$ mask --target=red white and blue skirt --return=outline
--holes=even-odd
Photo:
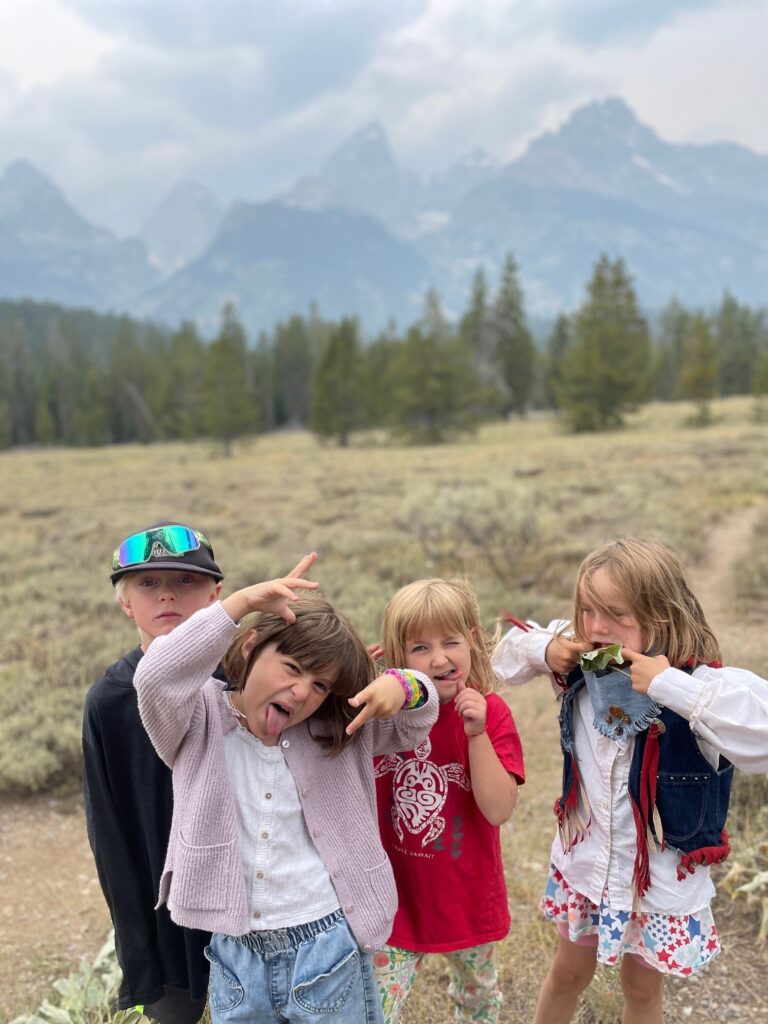
[[[561,934],[572,942],[581,945],[596,945],[597,961],[609,965],[618,963],[625,954],[634,955],[646,966],[664,973],[685,977],[698,971],[720,952],[720,944],[709,905],[696,914],[678,915],[614,910],[607,904],[605,891],[599,906],[571,888],[561,872],[551,864],[545,891],[540,904],[543,914],[558,926]]]

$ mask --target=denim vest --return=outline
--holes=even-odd
[[[638,834],[638,856],[634,867],[638,891],[641,896],[650,884],[647,854],[648,838],[660,845],[673,847],[682,853],[677,872],[680,881],[699,864],[725,860],[730,852],[725,826],[733,774],[733,765],[721,756],[718,770],[714,770],[701,753],[687,720],[667,708],[662,708],[658,719],[636,737],[631,762],[628,788]],[[561,747],[564,755],[562,795],[555,804],[555,812],[562,827],[563,819],[578,806],[579,775],[573,747],[573,712],[574,700],[585,684],[581,670],[577,667],[569,674],[560,710]]]

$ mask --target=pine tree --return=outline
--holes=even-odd
[[[274,345],[275,422],[277,426],[289,425],[297,427],[306,425],[309,409],[309,387],[314,365],[314,358],[307,324],[301,316],[293,316],[285,323],[279,323],[275,329]]]
[[[364,425],[363,384],[363,362],[357,324],[354,319],[344,318],[330,333],[325,351],[321,357],[312,379],[309,424],[311,430],[323,438],[335,437],[340,447],[347,446],[350,434]]]
[[[505,260],[498,291],[492,306],[490,317],[490,328],[492,340],[492,358],[499,372],[505,396],[504,412],[524,416],[530,403],[536,372],[536,349],[526,321],[522,288],[519,283],[516,263],[512,255],[508,254]]]
[[[696,403],[697,410],[694,422],[698,425],[705,425],[711,421],[711,401],[717,394],[720,368],[717,343],[712,333],[708,320],[701,312],[690,318],[689,326],[684,339],[683,352],[683,361],[680,377],[681,396]]]
[[[557,409],[559,405],[558,400],[558,395],[563,383],[563,362],[571,340],[569,322],[567,316],[561,314],[557,319],[547,343],[546,352],[544,357],[543,380],[543,399],[548,408]]]
[[[753,368],[751,390],[755,400],[754,407],[754,417],[756,421],[761,422],[768,420],[768,338],[763,337]]]
[[[275,409],[275,363],[274,350],[269,335],[263,330],[259,336],[252,360],[254,387],[254,400],[259,428],[264,431],[270,431],[274,429],[276,424]]]
[[[653,395],[666,402],[680,398],[680,375],[684,357],[684,339],[690,328],[690,314],[674,296],[662,312],[653,363]]]
[[[403,342],[397,335],[394,323],[390,323],[391,324],[363,349],[363,382],[365,425],[369,427],[379,427],[386,426],[390,419],[393,384],[393,364]]]
[[[204,403],[205,383],[201,367],[205,365],[206,347],[193,323],[185,321],[172,335],[167,346],[166,366],[168,371],[163,376],[166,386],[162,409],[163,422],[168,436],[184,440],[190,440],[205,435],[207,427],[204,415]]]
[[[727,290],[713,322],[712,328],[719,352],[720,370],[719,393],[723,395],[749,394],[754,364],[759,352],[763,313],[754,311],[738,302]]]
[[[225,455],[230,455],[232,440],[252,430],[254,426],[254,414],[249,383],[245,335],[232,303],[228,302],[223,309],[221,326],[218,334],[207,350],[205,361],[205,419],[209,434],[222,442]]]
[[[438,443],[458,433],[473,431],[477,425],[476,411],[479,388],[470,351],[451,329],[442,312],[436,293],[430,292],[422,320],[411,328],[393,358],[390,411],[392,431],[416,443]]]
[[[626,412],[634,408],[647,397],[651,354],[649,331],[645,320],[639,311],[632,283],[621,259],[613,261],[604,255],[598,259],[587,287],[588,297],[573,319],[573,341],[564,354],[562,379],[556,387],[559,403],[573,431],[605,430],[621,425]]]
[[[95,363],[91,363],[84,372],[82,398],[75,411],[73,427],[76,441],[80,445],[93,446],[107,444],[113,442],[111,414],[111,399],[110,382],[105,372]]]

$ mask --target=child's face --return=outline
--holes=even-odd
[[[471,648],[467,639],[461,632],[440,631],[427,633],[408,639],[405,646],[406,667],[425,673],[434,682],[441,703],[446,703],[457,696],[459,682],[469,683],[471,667]]]
[[[146,650],[155,637],[167,634],[197,611],[211,604],[218,598],[221,588],[221,582],[212,583],[212,577],[199,573],[171,570],[146,570],[128,574],[120,598],[122,610],[135,622],[140,634],[142,650]]]
[[[294,657],[278,652],[276,644],[270,644],[263,649],[253,663],[242,691],[232,694],[232,704],[244,715],[249,731],[266,745],[275,746],[283,729],[296,725],[310,717],[325,700],[331,691],[335,678],[334,673],[319,674],[306,671]],[[243,650],[247,657],[248,647],[247,639]]]
[[[620,643],[638,652],[644,652],[645,645],[642,632],[629,602],[616,585],[607,569],[599,568],[591,576],[591,588],[595,600],[588,595],[582,582],[579,589],[582,612],[582,629],[587,639],[601,646],[613,643]]]

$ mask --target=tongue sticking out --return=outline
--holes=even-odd
[[[282,732],[288,717],[288,713],[274,703],[268,706],[266,714],[266,727],[267,735],[271,737],[277,736]]]

